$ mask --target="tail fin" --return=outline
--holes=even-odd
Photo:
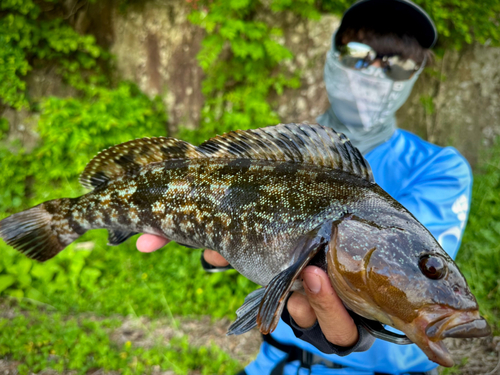
[[[72,199],[59,199],[46,202],[25,211],[14,214],[0,221],[0,236],[6,243],[30,258],[43,262],[55,256],[67,246],[87,231],[79,225],[75,223],[70,214]]]

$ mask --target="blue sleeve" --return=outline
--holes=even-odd
[[[467,162],[454,148],[449,147],[443,149],[428,159],[416,166],[412,172],[412,176],[409,182],[396,198],[402,204],[430,231],[444,249],[452,258],[456,257],[469,212],[472,183],[472,175],[471,170]]]

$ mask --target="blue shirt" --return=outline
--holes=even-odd
[[[472,181],[471,170],[466,160],[452,147],[443,148],[424,141],[412,133],[398,129],[389,140],[369,152],[365,157],[371,166],[375,180],[381,187],[410,211],[434,236],[449,255],[455,258],[468,215]],[[400,375],[409,372],[425,372],[437,367],[416,345],[401,346],[377,339],[368,351],[355,353],[342,357],[324,354],[311,345],[295,337],[289,326],[281,321],[272,335],[279,342],[294,345],[332,361],[348,367],[341,369],[329,369],[321,365],[313,365],[311,375],[371,375],[375,372],[381,372]],[[248,375],[267,375],[286,354],[264,342],[256,359],[244,369]],[[308,374],[308,370],[302,369],[297,373],[299,361],[287,364],[284,374]]]

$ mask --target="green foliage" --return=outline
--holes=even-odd
[[[26,83],[20,78],[26,75],[31,68],[22,49],[14,48],[11,43],[7,43],[5,36],[0,34],[0,45],[3,46],[0,50],[0,65],[3,69],[0,69],[0,98],[4,103],[17,109],[28,106],[28,104],[25,93],[26,87]]]
[[[435,112],[435,105],[433,99],[434,98],[430,95],[422,95],[420,98],[420,102],[422,105],[424,109],[425,114],[428,115],[433,115]]]
[[[172,339],[167,345],[157,344],[149,348],[136,347],[130,341],[121,346],[110,339],[110,333],[121,325],[118,319],[105,319],[99,320],[88,318],[66,318],[58,313],[23,313],[18,312],[13,319],[0,319],[0,356],[21,362],[17,369],[20,374],[36,373],[49,368],[60,372],[73,370],[77,374],[84,374],[100,369],[107,371],[119,371],[120,375],[145,374],[151,367],[156,366],[163,371],[171,370],[178,374],[186,374],[197,370],[202,374],[220,374],[235,373],[241,365],[227,354],[216,347],[192,347],[185,336]]]
[[[7,0],[0,3],[0,40],[0,65],[4,69],[0,69],[0,103],[16,108],[29,107],[24,78],[29,70],[31,70],[33,61],[57,62],[60,72],[69,84],[80,90],[87,90],[89,83],[93,84],[105,82],[106,78],[101,74],[95,74],[99,71],[97,58],[109,56],[101,48],[96,45],[94,37],[89,35],[80,35],[60,18],[54,19],[49,19],[32,0]],[[93,74],[88,74],[84,80],[82,76],[82,69],[93,71]]]
[[[255,128],[278,123],[279,119],[268,99],[271,92],[281,94],[286,87],[298,88],[300,84],[298,72],[289,73],[282,62],[292,59],[292,53],[282,44],[282,29],[267,24],[257,18],[257,14],[262,11],[285,12],[293,11],[298,14],[310,17],[319,16],[312,1],[305,0],[292,2],[283,0],[273,1],[268,5],[259,0],[233,0],[229,1],[218,0],[197,3],[203,7],[190,15],[190,21],[205,29],[207,33],[197,59],[206,74],[202,90],[206,100],[202,112],[202,127],[195,132],[182,132],[181,136],[199,142],[215,134],[237,129]]]
[[[47,184],[54,181],[61,181],[77,183],[77,177],[91,158],[103,149],[139,137],[165,135],[165,126],[166,122],[165,109],[159,97],[152,101],[132,83],[123,82],[115,89],[109,89],[102,87],[95,88],[92,95],[83,99],[71,98],[64,99],[52,97],[43,101],[41,105],[41,115],[38,124],[38,131],[43,143],[31,155],[43,165],[44,170],[43,175],[38,172],[37,180],[42,184]],[[44,196],[43,191],[36,196],[44,199],[48,196],[46,190]],[[38,171],[30,170],[33,175]]]
[[[457,261],[472,290],[478,301],[482,312],[488,320],[500,326],[500,200],[500,139],[494,147],[485,154],[483,165],[479,173],[475,173],[471,208],[469,219],[458,256]]]
[[[415,2],[428,12],[431,17],[435,22],[439,37],[442,39],[441,45],[447,48],[454,48],[459,49],[465,44],[470,44],[475,41],[483,44],[488,42],[494,45],[499,45],[500,41],[500,32],[498,27],[500,20],[500,1],[496,0],[487,0],[479,2],[473,1],[447,0],[416,0]]]
[[[97,152],[114,144],[145,136],[164,135],[165,111],[160,100],[151,101],[132,84],[123,82],[116,89],[96,88],[93,94],[80,99],[48,98],[41,103],[41,112],[37,130],[40,136],[40,145],[27,154],[22,148],[13,153],[6,147],[0,147],[0,157],[3,167],[0,176],[0,208],[1,216],[44,201],[65,196],[76,196],[85,193],[78,183],[78,177],[86,164]],[[105,278],[113,279],[111,270],[120,272],[124,269],[115,270],[114,266],[119,262],[110,252],[102,251],[104,259],[99,257],[90,263],[86,261],[89,251],[65,251],[56,260],[42,265],[25,258],[2,243],[0,247],[2,255],[0,262],[0,294],[49,302],[54,298],[63,305],[69,301],[60,296],[71,298],[76,309],[83,307],[93,311],[92,304],[99,305],[98,298],[104,293],[99,288]],[[113,313],[113,307],[120,304],[122,290],[116,285],[101,311]],[[96,236],[102,240],[98,244],[102,250],[106,249],[104,236]],[[125,273],[124,285],[135,282],[134,276],[130,281]],[[122,305],[121,312],[130,313],[129,305]],[[146,293],[141,291],[139,298],[142,302]],[[160,309],[157,304],[148,311],[156,311]],[[134,301],[135,306],[140,302]],[[89,295],[93,298],[83,297]]]
[[[86,164],[97,152],[112,145],[140,137],[165,135],[165,108],[159,98],[151,100],[132,83],[122,82],[113,87],[101,72],[99,59],[109,55],[96,45],[92,36],[78,34],[61,19],[48,19],[31,0],[12,0],[0,2],[0,39],[6,42],[0,50],[0,57],[6,69],[0,69],[0,99],[3,104],[16,108],[30,106],[39,140],[37,146],[28,153],[19,142],[8,143],[5,136],[9,131],[9,124],[4,118],[0,122],[0,159],[3,163],[0,178],[0,218],[46,200],[66,196],[77,196],[85,193],[78,183],[78,177]],[[42,265],[24,258],[2,243],[0,247],[2,254],[0,262],[0,295],[37,300],[62,305],[72,300],[76,310],[84,306],[89,310],[94,309],[82,296],[93,295],[88,301],[97,304],[103,277],[113,278],[105,269],[113,270],[117,261],[105,256],[90,263],[85,260],[90,252],[82,250],[76,245],[75,250],[61,255],[59,260]],[[56,64],[63,79],[80,93],[78,97],[63,98],[51,97],[39,99],[39,103],[29,106],[24,77],[29,68],[47,63]],[[110,307],[120,304],[119,292],[114,289],[108,303],[99,311],[116,312]],[[104,235],[98,236],[100,249],[106,249]],[[127,313],[131,311],[126,305],[121,311]],[[156,305],[148,311],[161,309]],[[144,299],[145,291],[138,298]]]
[[[462,358],[460,363],[448,368],[445,368],[441,367],[440,370],[440,375],[459,375],[463,373],[464,372],[460,369],[468,363],[468,357],[463,357],[465,358]]]
[[[234,316],[236,309],[243,303],[244,297],[257,286],[235,271],[209,275],[200,268],[200,251],[188,249],[173,243],[163,249],[151,254],[141,254],[135,248],[135,241],[130,241],[117,247],[112,248],[106,245],[106,230],[87,232],[79,242],[71,245],[56,257],[42,264],[27,258],[3,243],[0,244],[0,291],[0,295],[31,299],[49,304],[62,312],[70,313],[90,311],[105,315],[116,314],[142,316],[204,315],[208,313],[215,317]]]

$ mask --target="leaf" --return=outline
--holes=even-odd
[[[20,299],[24,297],[24,293],[23,290],[15,289],[8,289],[6,292],[6,294],[10,296],[15,298]]]
[[[15,280],[15,278],[11,275],[0,275],[0,293],[5,290],[9,287],[14,284]]]

